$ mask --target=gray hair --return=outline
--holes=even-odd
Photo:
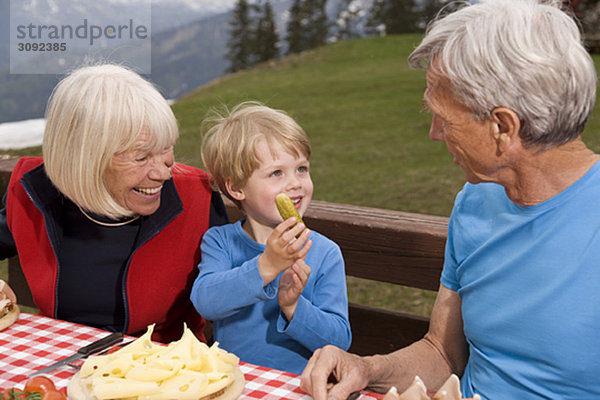
[[[428,26],[427,33],[421,44],[413,51],[408,60],[411,67],[425,69],[430,65],[449,79],[454,97],[472,111],[475,117],[480,120],[491,118],[491,111],[497,107],[508,107],[519,115],[522,124],[520,135],[526,145],[545,149],[563,144],[575,139],[581,134],[594,106],[596,94],[596,73],[593,61],[583,45],[579,28],[575,20],[561,9],[561,0],[485,0],[480,3],[463,7],[459,10],[446,16],[440,16]]]

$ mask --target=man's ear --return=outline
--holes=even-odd
[[[243,189],[239,189],[235,187],[232,183],[231,179],[227,179],[225,182],[225,186],[228,193],[232,198],[238,201],[241,201],[245,199],[245,195]]]
[[[497,107],[492,112],[493,134],[498,146],[498,151],[505,151],[510,145],[515,143],[515,141],[520,141],[520,137],[519,134],[521,126],[519,117],[513,110],[505,107]]]

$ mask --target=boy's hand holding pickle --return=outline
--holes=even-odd
[[[288,321],[291,321],[294,315],[298,300],[307,283],[311,270],[309,266],[304,261],[304,257],[298,259],[288,268],[284,272],[279,283],[278,303],[283,313],[286,317]],[[275,201],[278,210],[284,221],[296,221],[290,230],[295,230],[300,227],[305,226],[299,213],[291,199],[286,193],[281,193],[276,196]],[[310,234],[307,228],[302,230],[301,233],[296,234],[295,238],[300,240],[300,235]],[[299,240],[292,239],[289,243],[293,244]],[[308,244],[301,248],[309,247]]]
[[[311,245],[311,241],[308,239],[311,231],[307,229],[293,203],[287,194],[281,193],[276,196],[275,203],[280,214],[284,221],[275,228],[267,240],[265,250],[259,258],[258,265],[259,271],[263,279],[264,285],[266,285],[276,278],[280,273],[288,268],[298,259],[304,259]]]
[[[297,224],[295,219],[291,218],[284,221],[275,228],[267,240],[264,252],[259,257],[258,268],[263,280],[265,286],[276,278],[280,273],[288,268],[297,260],[305,257],[311,245],[311,241],[309,240],[310,232],[303,223]]]

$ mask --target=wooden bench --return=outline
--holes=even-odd
[[[308,227],[329,237],[340,245],[345,259],[347,275],[365,279],[396,284],[420,289],[437,290],[442,267],[448,219],[444,217],[317,201],[313,201],[303,218]],[[428,328],[429,318],[364,305],[350,303],[349,310],[353,339],[350,351],[361,355],[386,353],[405,346],[422,337]],[[16,258],[9,259],[9,283],[17,293],[20,304],[33,305],[30,293]],[[0,194],[5,192],[9,177],[16,160],[0,160]],[[232,220],[238,219],[243,215],[231,202],[225,201]]]

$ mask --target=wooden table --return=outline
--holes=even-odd
[[[9,328],[0,332],[0,388],[23,387],[28,374],[72,354],[79,348],[105,336],[108,333],[102,330],[81,325],[26,313],[21,313],[19,320]],[[240,367],[245,376],[246,384],[240,399],[264,399],[269,400],[284,399],[295,400],[299,399],[306,400],[312,399],[299,388],[300,381],[298,375],[255,365],[241,362]],[[65,366],[47,375],[52,379],[58,388],[66,387],[76,370],[69,366]],[[382,396],[364,391],[358,399],[365,400],[381,399]]]

